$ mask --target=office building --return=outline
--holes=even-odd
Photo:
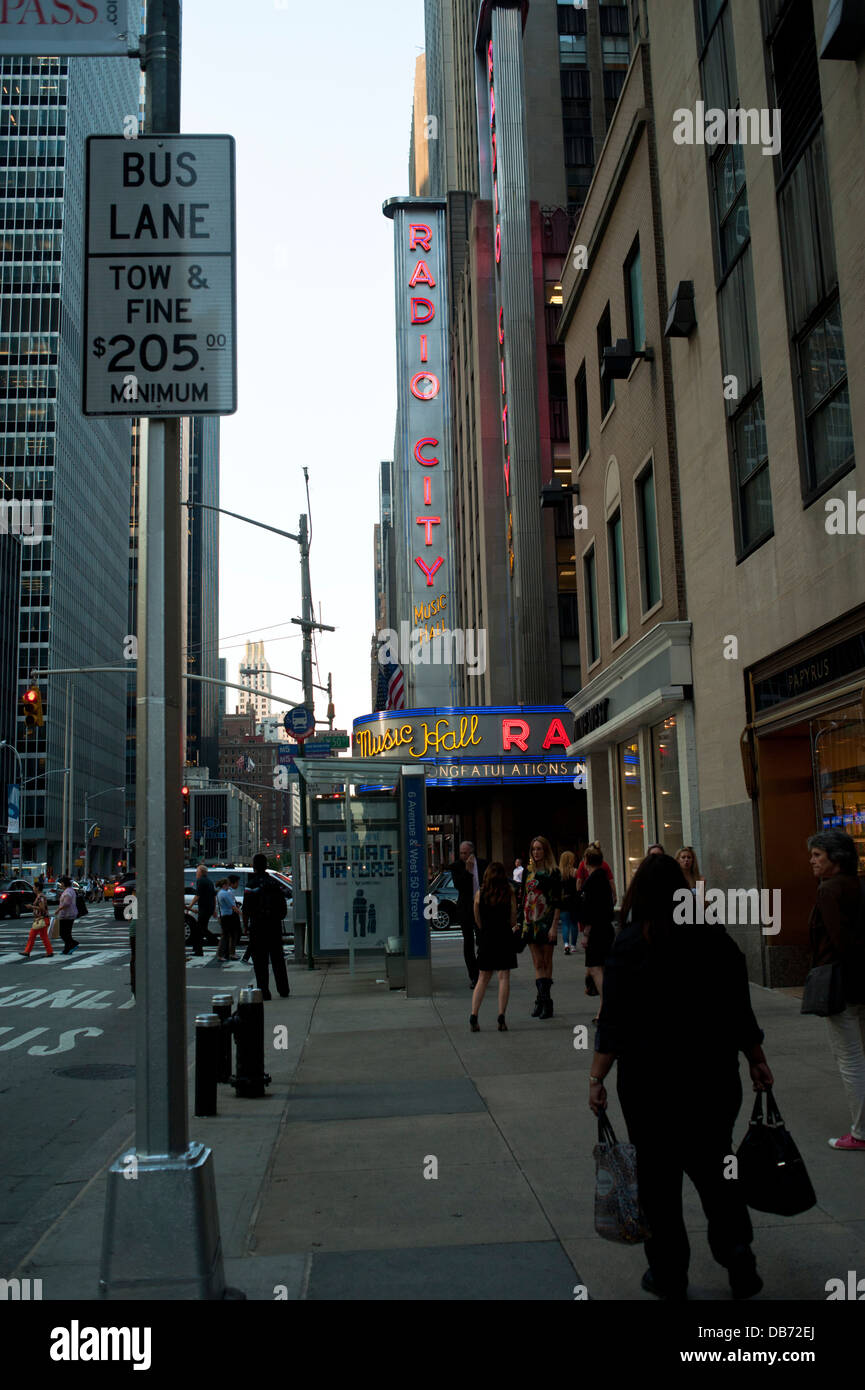
[[[270,690],[270,667],[264,655],[264,642],[246,642],[244,661],[240,669],[240,683],[248,688],[250,693],[241,693],[238,699],[237,706],[238,713],[251,711],[257,721],[270,713],[270,700],[264,695],[254,692]]]
[[[0,323],[4,352],[0,381],[0,478],[4,496],[43,506],[44,537],[22,553],[15,681],[20,694],[35,669],[121,665],[128,629],[129,515],[131,424],[123,419],[84,419],[81,408],[81,322],[83,283],[84,153],[87,134],[121,129],[125,114],[139,111],[139,70],[136,64],[109,59],[5,58],[0,59]],[[26,740],[20,718],[15,736],[30,782],[26,804],[25,858],[61,867],[64,787],[70,797],[73,863],[83,848],[84,797],[125,785],[126,690],[123,676],[42,677],[45,726]],[[124,799],[120,792],[99,799],[101,868],[120,857],[124,841]],[[69,774],[63,774],[66,713],[70,721]]]

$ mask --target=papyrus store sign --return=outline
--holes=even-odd
[[[129,57],[128,50],[137,44],[137,29],[134,25],[135,7],[122,0],[0,0],[0,55],[112,56]]]
[[[445,203],[438,200],[395,198],[385,203],[383,211],[394,222],[397,361],[397,458],[395,462],[394,526],[401,559],[397,590],[397,619],[410,622],[412,627],[430,627],[424,614],[440,614],[450,628],[458,626],[458,617],[452,606],[455,584],[451,514],[452,476],[450,456],[446,235]],[[452,664],[418,663],[405,671],[412,705],[451,704],[457,696],[456,673]]]
[[[235,148],[232,136],[176,136],[138,138],[92,136],[87,139],[85,308],[83,343],[84,414],[92,416],[171,416],[233,413],[236,408],[235,214]]]

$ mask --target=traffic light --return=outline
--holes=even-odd
[[[185,801],[189,796],[189,787],[184,785],[181,789],[181,794]]]
[[[101,831],[101,827],[97,824],[93,826],[92,833],[92,838],[95,839],[99,838]]]
[[[191,838],[191,829],[187,826],[184,831],[184,836],[187,840]]]
[[[21,711],[24,717],[25,725],[28,730],[37,727],[42,727],[44,723],[44,718],[41,691],[37,686],[30,686],[21,697]]]
[[[282,833],[283,837],[287,836],[289,832],[287,827],[283,827],[282,829]]]

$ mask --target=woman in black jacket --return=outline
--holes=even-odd
[[[585,964],[587,973],[594,981],[599,996],[602,996],[604,968],[604,963],[612,950],[614,939],[613,917],[614,903],[613,891],[604,864],[603,855],[599,847],[590,845],[585,853],[584,862],[589,872],[583,886],[579,909],[580,922],[587,939]],[[597,1015],[591,1022],[598,1023]]]
[[[865,1152],[865,891],[858,877],[858,854],[852,837],[835,830],[816,834],[807,840],[812,871],[818,882],[817,900],[810,919],[812,966],[839,963],[846,1006],[842,1011],[826,1018],[830,1041],[845,1089],[851,1114],[851,1130],[841,1137],[828,1139],[829,1145],[838,1150]]]
[[[733,1298],[749,1298],[763,1287],[750,1246],[754,1232],[737,1182],[728,1176],[734,1125],[743,1098],[737,1053],[746,1053],[755,1091],[769,1088],[774,1082],[761,1047],[763,1036],[752,1010],[744,955],[722,927],[678,926],[673,921],[674,893],[687,886],[679,865],[668,855],[649,855],[636,872],[622,906],[623,925],[605,967],[604,992],[590,1082],[589,1105],[595,1114],[607,1106],[605,1079],[614,1062],[618,1062],[617,1087],[631,1142],[635,1143],[640,1200],[652,1235],[645,1243],[649,1265],[641,1285],[647,1291],[672,1301],[685,1299],[690,1251],[682,1210],[682,1177],[686,1172],[698,1190],[708,1224],[708,1242],[715,1260],[727,1269]]]

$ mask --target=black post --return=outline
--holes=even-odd
[[[194,1113],[196,1117],[215,1116],[217,1112],[217,1082],[222,1024],[216,1013],[197,1015],[195,1021],[195,1104]]]
[[[238,1097],[255,1098],[263,1096],[271,1078],[264,1070],[264,1016],[263,997],[260,989],[241,989],[235,1017],[236,1073],[231,1079]]]
[[[233,1013],[233,994],[221,993],[213,996],[212,1003],[213,1013],[220,1019],[221,1027],[219,1037],[219,1051],[217,1077],[217,1081],[221,1083],[229,1082],[231,1074],[231,1035],[232,1029],[230,1021]]]

